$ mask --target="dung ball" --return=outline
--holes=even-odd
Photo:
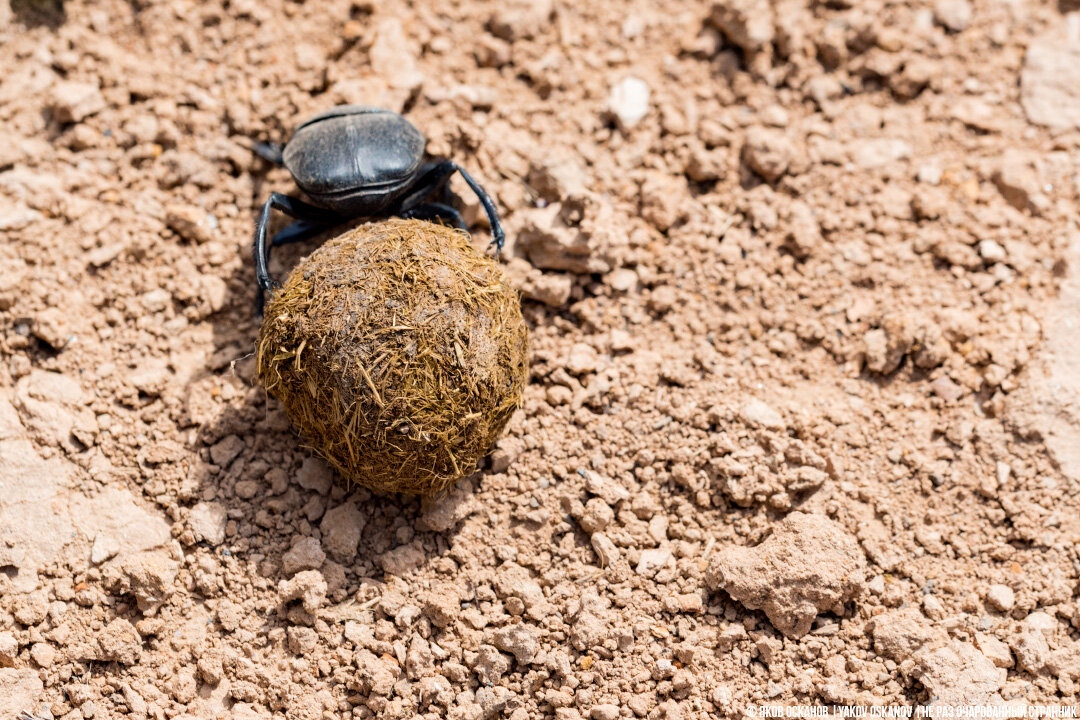
[[[475,469],[521,403],[528,372],[528,339],[519,298],[496,261],[476,251],[465,232],[423,221],[395,219],[356,227],[325,243],[298,264],[267,304],[259,336],[257,354],[258,377],[267,391],[281,401],[292,423],[313,450],[331,464],[344,479],[379,492],[438,494]]]

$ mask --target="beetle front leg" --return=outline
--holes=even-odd
[[[411,193],[403,199],[400,206],[403,214],[408,212],[421,205],[425,199],[444,188],[451,175],[456,172],[460,174],[478,198],[488,218],[492,234],[491,244],[501,251],[505,242],[505,236],[497,210],[491,197],[467,171],[455,162],[446,160],[432,166],[418,178]]]
[[[256,302],[257,313],[261,315],[265,299],[280,283],[269,275],[269,255],[271,244],[266,241],[272,210],[277,210],[295,219],[307,222],[324,227],[331,227],[342,223],[346,220],[337,214],[283,194],[275,192],[267,200],[260,212],[253,240],[253,255],[257,281]]]
[[[479,183],[473,179],[465,169],[455,163],[451,163],[454,167],[477,196],[487,215],[491,229],[492,235],[491,245],[496,246],[496,253],[501,252],[505,242],[505,234],[496,208],[492,199]]]

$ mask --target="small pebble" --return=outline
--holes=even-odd
[[[1014,592],[1010,587],[1000,584],[994,584],[989,587],[986,596],[986,601],[992,608],[1001,612],[1008,612],[1015,606],[1015,596]]]
[[[627,77],[620,82],[612,89],[608,102],[608,107],[618,120],[620,127],[625,130],[633,129],[648,113],[650,108],[650,90],[648,85],[641,79],[634,77]]]
[[[1005,249],[998,243],[991,239],[983,239],[978,245],[978,251],[983,260],[989,263],[1001,262],[1005,260],[1007,256]]]

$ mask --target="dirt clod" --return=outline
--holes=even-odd
[[[729,547],[720,550],[708,569],[707,581],[710,589],[722,589],[749,609],[762,609],[776,628],[789,637],[800,637],[810,631],[813,620],[823,611],[843,612],[843,603],[853,598],[862,590],[865,561],[863,552],[844,530],[828,518],[792,511],[762,544],[752,548]]]

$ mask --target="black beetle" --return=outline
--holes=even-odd
[[[268,274],[269,247],[300,241],[353,219],[395,216],[443,221],[465,230],[465,224],[459,212],[451,206],[448,179],[457,171],[481,201],[491,227],[493,245],[501,251],[505,236],[494,204],[488,193],[462,168],[450,159],[424,163],[425,137],[400,114],[384,109],[344,104],[318,114],[301,124],[284,147],[267,143],[256,143],[253,150],[264,159],[284,166],[312,203],[274,192],[266,202],[257,220],[253,249],[257,280],[257,309],[261,313],[265,296],[281,285]],[[273,208],[298,220],[267,241],[267,232]]]

